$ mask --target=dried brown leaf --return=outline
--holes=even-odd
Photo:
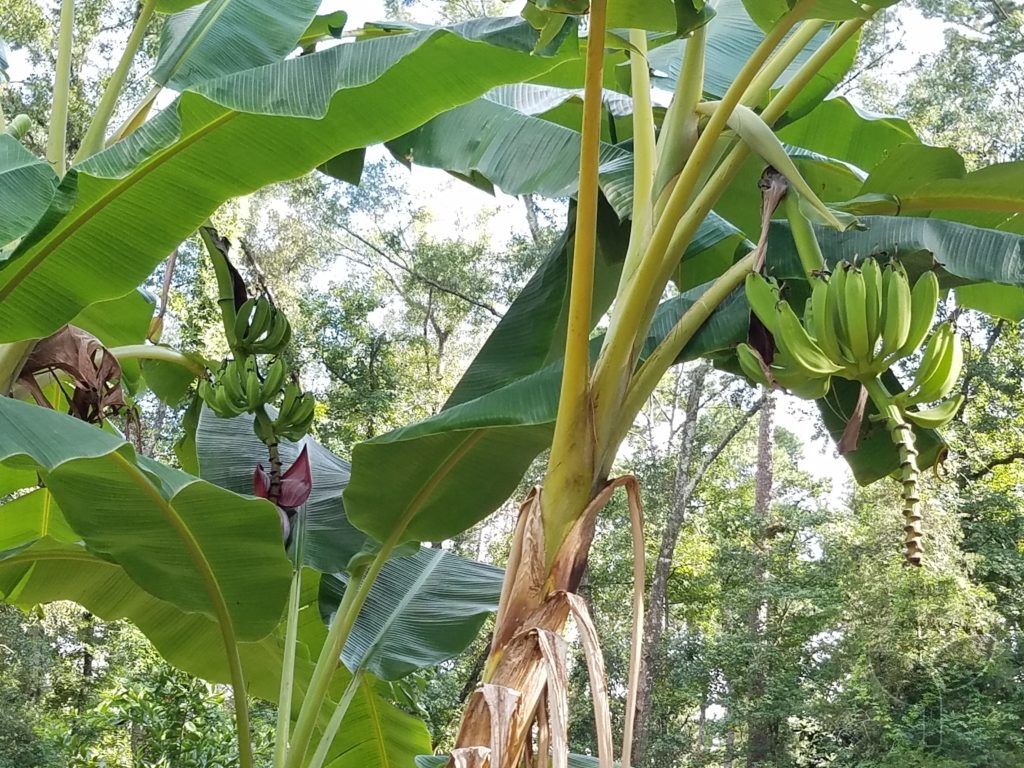
[[[612,730],[606,672],[597,632],[583,598],[574,593],[564,593],[579,630],[589,674],[592,700],[594,709],[599,763],[599,768],[612,768],[613,758]]]
[[[505,753],[514,720],[521,696],[520,692],[508,687],[486,683],[482,685],[481,691],[490,713],[490,751],[492,768],[502,768],[507,762]],[[513,763],[517,761],[516,757],[509,755]]]
[[[567,643],[559,634],[545,630],[537,630],[537,638],[547,669],[546,699],[548,704],[548,713],[550,732],[551,768],[568,768],[568,720],[569,716],[568,699],[568,689],[569,681],[566,663]],[[546,760],[548,752],[542,752],[540,756],[542,760]]]
[[[50,405],[42,393],[36,380],[36,375],[60,371],[68,375],[74,383],[74,389],[69,401],[70,413],[77,418],[92,423],[101,422],[108,413],[121,411],[125,405],[121,384],[122,372],[118,361],[96,337],[77,327],[68,325],[37,343],[22,370],[19,380],[33,395],[40,404]]]
[[[485,747],[476,746],[454,749],[451,754],[452,762],[455,768],[485,768],[487,767],[490,754],[490,750]]]

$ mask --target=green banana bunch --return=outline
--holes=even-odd
[[[286,316],[274,306],[268,297],[262,295],[258,298],[248,298],[239,309],[235,316],[234,325],[234,333],[238,350],[246,354],[279,354],[291,339],[291,328]]]
[[[836,374],[852,380],[874,377],[889,369],[896,361],[915,352],[927,334],[936,310],[939,293],[937,278],[933,272],[925,272],[911,290],[905,269],[897,261],[881,266],[876,259],[868,258],[859,266],[845,262],[838,263],[830,278],[820,276],[812,281],[812,294],[801,323],[789,305],[779,297],[779,287],[775,281],[756,274],[747,277],[746,294],[752,311],[772,334],[778,347],[795,367],[794,374],[803,371],[810,378],[820,378]]]
[[[827,395],[833,375],[862,383],[873,402],[899,454],[905,529],[905,557],[910,564],[920,565],[923,554],[922,516],[918,487],[917,450],[913,427],[939,428],[955,417],[963,402],[962,395],[946,399],[954,388],[963,364],[963,343],[952,322],[942,323],[929,338],[910,388],[893,397],[882,383],[880,376],[899,360],[915,354],[928,336],[939,301],[939,285],[935,272],[925,271],[911,288],[904,266],[895,261],[883,264],[871,257],[859,263],[840,262],[828,277],[820,275],[812,279],[811,294],[801,319],[781,296],[777,282],[755,273],[747,276],[745,290],[749,307],[775,339],[776,353],[770,365],[748,344],[737,345],[737,361],[746,376],[760,385],[783,387],[802,398],[817,399]],[[918,411],[915,406],[943,401],[928,409]]]
[[[247,412],[252,413],[276,397],[282,390],[287,372],[287,367],[283,359],[278,358],[268,367],[266,377],[261,379],[254,356],[227,361],[212,381],[203,381],[200,385],[200,394],[214,412],[224,418],[231,418]]]
[[[303,393],[295,382],[288,382],[284,388],[284,397],[277,416],[274,422],[274,430],[276,434],[287,439],[295,441],[300,440],[308,431],[313,420],[316,402],[312,393],[307,392]]]

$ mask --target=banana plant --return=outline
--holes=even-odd
[[[314,664],[326,636],[316,598],[321,572],[348,579],[376,550],[339,512],[342,483],[333,481],[323,462],[289,473],[291,444],[310,426],[314,402],[291,384],[278,356],[290,333],[288,323],[263,296],[221,303],[231,358],[221,365],[149,340],[158,337],[162,317],[136,286],[195,230],[214,240],[203,226],[221,203],[277,180],[299,176],[340,154],[395,137],[458,103],[476,98],[493,86],[536,76],[576,55],[568,32],[545,41],[522,19],[497,19],[376,39],[352,35],[344,45],[318,49],[318,41],[341,36],[344,14],[315,17],[317,3],[274,4],[261,0],[217,0],[203,4],[146,0],[77,154],[69,161],[65,139],[75,8],[70,0],[61,4],[55,89],[46,158],[37,158],[20,143],[24,127],[16,116],[0,136],[0,195],[5,213],[0,228],[0,502],[0,599],[22,605],[75,598],[108,618],[128,617],[137,623],[171,661],[201,676],[233,685],[240,767],[255,764],[248,730],[248,694],[281,701],[276,765],[389,765],[407,762],[430,747],[424,725],[387,702],[372,672],[403,648],[393,641],[348,673],[337,651]],[[96,388],[135,395],[146,388],[175,405],[192,385],[198,392],[185,422],[201,424],[203,395],[225,416],[254,412],[244,427],[258,442],[225,491],[198,478],[202,445],[187,435],[178,454],[191,476],[141,457],[115,432],[121,400],[108,396],[80,410],[103,429],[57,412]],[[466,580],[482,607],[441,649],[413,664],[433,663],[472,639],[488,607],[496,572],[443,555],[441,564],[424,561],[419,569]],[[136,54],[160,14],[165,14],[151,91],[119,126],[111,123]],[[288,532],[302,540],[313,509],[330,509],[290,562],[281,540],[280,507],[286,509]],[[301,745],[288,736],[303,704],[314,721]],[[306,504],[288,487],[298,476],[319,489]],[[157,115],[151,108],[164,87],[181,94]],[[253,484],[254,470],[270,458],[266,482]],[[366,606],[387,605],[393,593],[377,591]],[[454,64],[461,58],[476,62],[470,74]],[[27,392],[37,393],[39,405],[21,403]],[[219,278],[225,263],[210,254]],[[434,600],[443,616],[457,611]],[[346,602],[359,591],[350,581]],[[410,96],[390,100],[395,89]]]
[[[1014,162],[968,173],[955,153],[923,145],[903,121],[860,113],[844,100],[824,98],[852,64],[860,29],[874,11],[896,0],[615,0],[526,2],[522,18],[483,19],[438,29],[399,24],[372,25],[332,47],[317,50],[317,39],[338,36],[343,20],[315,18],[316,3],[217,0],[204,4],[147,0],[81,148],[68,167],[64,138],[75,4],[62,0],[54,105],[47,158],[35,158],[20,144],[15,117],[0,138],[0,394],[10,394],[39,344],[68,322],[94,336],[116,360],[126,382],[165,397],[202,378],[209,409],[191,411],[199,435],[180,452],[191,476],[140,457],[121,439],[67,416],[5,398],[0,403],[0,598],[18,604],[77,598],[103,615],[131,617],[175,664],[234,686],[241,767],[253,765],[247,730],[246,692],[280,701],[275,766],[398,765],[429,749],[425,728],[383,700],[378,681],[442,658],[460,645],[420,637],[402,609],[434,601],[456,576],[465,580],[430,626],[468,643],[487,609],[497,607],[496,631],[481,685],[468,702],[455,750],[460,765],[516,766],[536,724],[555,765],[565,764],[564,625],[571,614],[579,628],[598,705],[604,685],[597,632],[576,592],[601,508],[619,487],[627,490],[637,537],[643,519],[634,481],[611,476],[615,454],[638,409],[670,365],[704,355],[773,386],[817,396],[836,438],[856,426],[860,448],[846,455],[862,483],[899,472],[910,522],[920,523],[913,477],[943,454],[938,415],[915,410],[917,400],[945,391],[956,360],[956,335],[940,328],[926,345],[923,372],[904,388],[890,367],[930,320],[924,310],[952,287],[963,305],[998,312],[998,297],[1024,284],[1014,220],[1024,207],[1024,167]],[[344,159],[379,141],[393,152],[511,192],[574,196],[568,230],[501,321],[439,414],[356,446],[351,469],[307,440],[310,497],[286,522],[295,539],[290,560],[281,544],[281,514],[251,492],[299,503],[283,486],[310,417],[298,391],[289,401],[272,358],[288,332],[265,300],[236,296],[220,273],[221,310],[232,357],[221,367],[151,342],[152,310],[135,288],[225,200]],[[416,544],[454,536],[485,517],[511,494],[529,463],[550,447],[544,483],[524,500],[505,576],[451,560]],[[127,73],[153,18],[167,12],[151,91],[119,126],[111,125]],[[756,271],[781,288],[760,311],[746,285]],[[614,759],[607,707],[598,709],[602,768]],[[864,312],[839,285],[864,279]],[[181,94],[158,115],[151,108],[165,86]],[[252,473],[266,456],[272,471],[254,490]],[[674,94],[667,109],[655,104],[653,85]],[[844,312],[814,312],[815,292],[826,307],[844,302]],[[167,386],[167,365],[185,371],[176,388]],[[622,764],[630,764],[628,705]],[[878,301],[868,314],[867,269]],[[642,549],[634,578],[643,585]]]
[[[873,290],[881,291],[883,266],[899,295],[887,343],[897,350],[863,350],[863,358],[817,359],[795,371],[747,366],[756,380],[809,395],[845,415],[836,434],[856,428],[862,449],[846,454],[858,479],[866,483],[896,472],[904,486],[911,561],[920,562],[919,508],[914,484],[918,468],[935,463],[945,450],[935,430],[943,415],[896,407],[947,390],[916,379],[905,396],[891,366],[911,351],[909,320],[919,345],[931,327],[939,290],[983,282],[1021,283],[1013,253],[1021,244],[1010,221],[1024,206],[1017,184],[1024,169],[1018,164],[977,172],[973,186],[957,188],[964,168],[928,164],[943,175],[907,184],[895,169],[928,152],[904,122],[860,114],[843,101],[821,101],[850,65],[860,29],[874,11],[893,2],[720,2],[712,9],[702,3],[675,2],[673,16],[629,15],[628,3],[590,2],[585,66],[574,62],[515,89],[499,89],[390,143],[395,152],[516,193],[577,189],[570,230],[491,336],[440,414],[357,446],[345,504],[352,521],[391,548],[406,540],[445,537],[485,517],[514,487],[528,463],[546,446],[551,449],[543,484],[522,504],[491,650],[480,687],[467,706],[453,759],[458,764],[515,766],[543,716],[558,701],[560,681],[546,648],[571,613],[586,626],[572,597],[585,561],[596,516],[614,488],[630,484],[610,476],[616,450],[638,409],[670,364],[711,353],[723,367],[738,371],[751,350],[751,308],[744,285],[761,271],[784,283],[788,304],[776,292],[765,315],[773,351],[794,338],[817,343],[799,318],[816,282],[832,287],[870,263]],[[653,66],[670,77],[674,100],[665,112],[652,107],[650,74]],[[385,486],[381,469],[394,460],[414,468],[404,482]],[[952,358],[929,352],[921,370],[955,370],[955,344]],[[772,199],[770,183],[757,186],[766,166],[781,176],[782,192]],[[864,410],[859,385],[871,388],[879,420]],[[885,327],[880,292],[871,311],[875,331]],[[496,161],[490,145],[521,158],[514,166]],[[610,19],[619,24],[630,19],[630,34],[605,35]],[[825,386],[844,371],[858,387]],[[677,298],[659,302],[671,281],[682,291]],[[595,324],[607,311],[607,331],[592,339]],[[629,765],[628,704],[622,763]],[[572,156],[579,158],[579,175],[565,172]],[[910,280],[923,297],[914,313]],[[526,151],[542,136],[548,152]],[[679,36],[671,54],[656,45]],[[622,109],[621,93],[632,96],[631,108]]]

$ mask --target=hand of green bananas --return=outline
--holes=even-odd
[[[313,419],[315,407],[315,399],[312,393],[303,393],[294,381],[285,382],[287,367],[282,358],[277,358],[268,366],[265,376],[260,376],[254,356],[227,361],[211,380],[202,380],[199,390],[200,395],[211,409],[221,418],[229,418],[256,411],[266,405],[272,405],[283,390],[277,416],[273,421],[273,430],[276,436],[295,441],[300,440],[308,431]]]
[[[822,274],[813,280],[811,297],[806,305],[802,322],[787,301],[780,298],[778,283],[755,272],[746,278],[746,295],[752,311],[774,337],[777,351],[770,367],[755,349],[744,343],[737,347],[737,358],[743,371],[752,381],[767,386],[777,384],[808,400],[822,397],[829,391],[832,375],[863,382],[875,379],[899,360],[916,353],[929,332],[939,299],[939,284],[933,271],[924,272],[911,289],[906,271],[898,261],[882,264],[870,257],[857,265],[842,261],[828,277]],[[929,340],[910,389],[892,398],[905,417],[916,425],[935,429],[949,422],[959,409],[963,397],[957,396],[925,411],[910,410],[910,406],[942,400],[950,394],[961,372],[963,361],[963,343],[951,322],[941,324]]]

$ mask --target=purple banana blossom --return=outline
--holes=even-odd
[[[306,502],[311,492],[312,486],[311,471],[306,447],[303,448],[295,462],[282,474],[280,486],[275,498],[271,498],[271,478],[261,464],[257,465],[253,478],[253,492],[256,496],[273,501],[278,509],[281,523],[282,535],[286,547],[291,543],[291,522],[295,515],[297,508]]]

